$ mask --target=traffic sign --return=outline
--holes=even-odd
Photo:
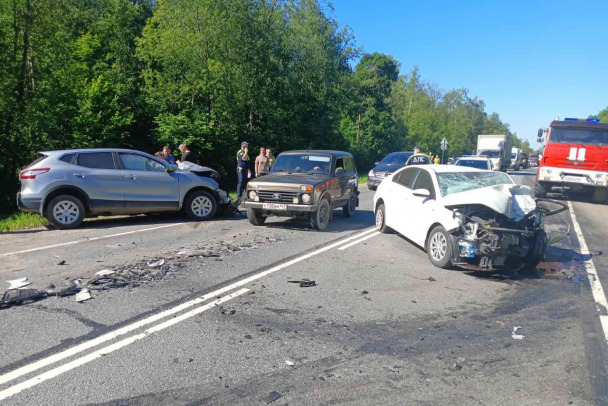
[[[447,149],[448,142],[446,138],[444,137],[441,142],[441,150],[444,151]]]

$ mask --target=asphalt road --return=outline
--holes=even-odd
[[[0,403],[14,405],[216,405],[262,405],[281,394],[271,405],[487,404],[494,405],[568,404],[581,405],[608,404],[606,337],[599,319],[608,313],[594,299],[588,277],[592,263],[605,290],[608,277],[605,258],[608,224],[608,206],[589,203],[583,196],[568,196],[588,249],[582,250],[569,211],[548,219],[548,230],[573,226],[573,233],[548,251],[547,261],[531,272],[498,274],[433,268],[424,252],[398,235],[373,232],[372,193],[363,188],[360,208],[351,220],[337,210],[327,232],[312,231],[303,223],[273,218],[266,227],[253,227],[242,217],[221,218],[205,223],[192,223],[179,216],[147,217],[143,216],[88,221],[82,229],[68,231],[38,230],[0,235],[0,275],[6,280],[27,276],[37,288],[63,283],[63,278],[89,278],[102,269],[128,268],[150,271],[146,264],[164,258],[169,270],[163,277],[155,267],[156,280],[131,287],[93,292],[93,299],[79,304],[73,297],[50,298],[0,311]],[[519,182],[532,185],[535,176],[531,170],[511,174]],[[302,288],[291,280],[314,279],[316,286]],[[523,339],[512,338],[513,327],[519,326]]]

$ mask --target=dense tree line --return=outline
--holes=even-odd
[[[474,152],[477,134],[510,131],[496,113],[486,114],[484,102],[464,89],[446,91],[422,80],[417,68],[402,74],[400,63],[388,55],[360,52],[349,29],[341,29],[331,13],[331,4],[318,0],[4,0],[0,2],[0,153],[1,211],[13,210],[19,170],[34,159],[38,151],[67,148],[98,147],[129,147],[154,153],[165,144],[189,143],[208,166],[215,167],[230,181],[234,175],[234,155],[242,138],[257,146],[271,146],[277,151],[295,148],[326,148],[345,149],[354,152],[362,173],[387,152],[411,148],[418,143],[426,150],[438,152],[442,137],[449,139],[448,156]]]

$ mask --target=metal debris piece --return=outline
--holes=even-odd
[[[514,326],[512,332],[512,338],[515,339],[520,340],[524,339],[525,336],[524,335],[516,334],[517,331],[521,329],[521,327],[519,326]]]
[[[288,359],[288,360],[285,361],[286,364],[290,366],[295,366],[296,364],[296,362]]]
[[[277,400],[283,396],[279,393],[280,392],[272,391],[265,397],[260,400],[264,402],[267,404],[269,404]]]
[[[77,293],[80,288],[81,288],[80,284],[78,280],[73,281],[69,279],[65,279],[65,288],[56,288],[53,284],[49,285],[45,291],[47,295],[52,296],[66,296],[71,295]]]
[[[153,262],[147,264],[148,267],[153,268],[162,267],[160,266],[164,265],[165,261],[164,259],[160,259],[160,260]]]
[[[104,276],[111,275],[116,273],[116,271],[108,269],[104,269],[104,270],[99,271],[94,274],[97,276]]]
[[[292,280],[287,282],[292,283],[298,283],[300,287],[309,287],[316,286],[316,282],[313,280],[309,280],[308,278],[304,278],[301,280]]]
[[[35,289],[8,289],[4,294],[2,300],[2,304],[10,305],[23,303],[29,301],[34,301],[43,298],[47,296],[46,292]]]
[[[430,282],[434,282],[437,280],[431,276],[428,278],[427,278]]]
[[[9,288],[7,289],[18,289],[27,286],[31,284],[31,282],[29,282],[27,277],[23,277],[25,278],[21,278],[7,281],[9,284]]]
[[[67,263],[65,262],[67,261],[63,260],[58,263],[56,264],[59,265],[64,265]]]
[[[177,255],[181,255],[186,254],[190,252],[190,249],[186,247],[179,247],[177,250]]]
[[[78,302],[82,302],[91,299],[92,297],[88,289],[84,288],[86,289],[82,289],[75,297],[75,300]]]

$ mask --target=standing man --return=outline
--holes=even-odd
[[[175,159],[171,153],[171,150],[169,146],[167,145],[165,145],[162,151],[164,158],[165,161],[170,164],[176,164],[176,163]]]
[[[272,152],[271,148],[266,148],[266,155],[268,159],[268,166],[266,172],[269,173],[273,166],[276,160],[276,159],[272,153]]]
[[[259,155],[256,157],[254,165],[255,167],[255,177],[264,176],[267,172],[268,164],[268,160],[269,160],[266,154],[266,150],[263,146],[262,148],[261,146]]]
[[[405,166],[414,165],[432,164],[431,163],[430,158],[426,155],[422,153],[421,152],[422,148],[420,146],[416,146],[413,150],[414,154],[410,156],[406,162]]]
[[[241,144],[241,149],[237,153],[237,173],[238,177],[237,194],[237,200],[240,200],[242,194],[246,186],[247,180],[250,176],[251,172],[249,165],[250,159],[248,153],[248,144],[245,140]]]
[[[196,154],[189,149],[189,145],[185,144],[180,144],[178,148],[182,154],[181,159],[176,162],[179,164],[186,161],[193,163],[198,164],[198,158]]]

